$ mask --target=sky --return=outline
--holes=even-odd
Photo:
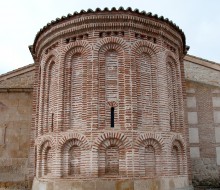
[[[69,13],[78,12],[83,9],[86,10],[89,8],[95,9],[98,7],[102,8],[106,7],[110,8],[123,6],[124,8],[131,7],[133,9],[137,8],[141,11],[151,12],[170,19],[182,29],[186,36],[186,44],[190,46],[189,54],[220,63],[220,0],[1,0],[0,3],[0,74],[2,74],[34,62],[28,48],[28,46],[33,44],[35,36],[40,29],[52,20],[54,20],[58,17],[65,16]]]

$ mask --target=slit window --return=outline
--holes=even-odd
[[[51,130],[53,133],[53,129],[54,125],[53,127],[54,123],[54,113],[52,113],[52,117],[51,126]]]
[[[111,128],[114,128],[114,107],[111,107]]]

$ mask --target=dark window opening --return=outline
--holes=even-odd
[[[54,113],[52,113],[52,117],[51,128],[52,133],[53,131],[54,119]]]
[[[172,127],[172,113],[170,113],[170,127]]]
[[[114,107],[111,107],[111,128],[114,128]]]

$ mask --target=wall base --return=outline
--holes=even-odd
[[[40,180],[35,178],[33,183],[32,190],[61,190],[59,189],[66,190],[193,190],[193,187],[188,185],[188,181],[187,177],[169,177],[169,178],[147,179],[140,179],[142,180],[132,179],[119,180],[115,179],[114,180],[100,179],[94,179],[86,181],[74,180],[57,179],[45,180]]]

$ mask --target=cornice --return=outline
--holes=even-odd
[[[8,79],[15,77],[19,75],[26,74],[24,73],[30,72],[35,70],[35,64],[31,64],[27,65],[23,67],[21,67],[17,69],[11,71],[4,74],[0,75],[0,82],[5,80]]]
[[[151,12],[147,13],[145,11],[141,11],[141,12],[137,9],[131,10],[133,9],[129,7],[126,9],[122,8],[124,7],[119,7],[117,10],[114,6],[112,9],[104,8],[102,11],[99,7],[94,11],[91,9],[86,10],[88,11],[82,10],[78,13],[79,12],[74,12],[73,14],[69,14],[66,16],[62,16],[61,18],[57,18],[55,21],[53,20],[41,29],[40,30],[37,34],[34,41],[33,47],[30,49],[33,56],[35,55],[36,51],[36,47],[38,42],[46,33],[51,31],[54,30],[59,30],[60,24],[63,24],[65,27],[65,23],[72,20],[74,21],[75,18],[77,18],[77,22],[81,21],[81,24],[88,25],[89,25],[88,19],[86,20],[82,17],[80,16],[89,16],[94,20],[96,16],[98,16],[98,14],[110,13],[115,13],[113,12],[120,13],[125,13],[129,15],[140,16],[143,20],[147,18],[151,18],[149,20],[157,21],[161,22],[170,27],[180,35],[182,39],[183,47],[183,51],[186,52],[188,48],[185,43],[185,36],[182,30],[174,23],[170,20],[161,16],[159,17],[156,13],[154,16]],[[109,17],[115,15],[113,14],[114,15],[109,15]],[[97,14],[93,14],[95,13],[99,13]]]
[[[184,61],[188,61],[196,64],[201,65],[205,67],[210,68],[215,70],[220,71],[220,63],[218,63],[211,61],[198,57],[191,55],[187,54],[184,58]]]

